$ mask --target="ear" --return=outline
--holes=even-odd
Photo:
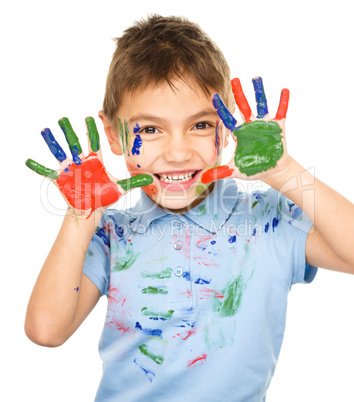
[[[98,115],[102,122],[104,127],[104,130],[106,134],[110,147],[113,153],[117,155],[121,155],[123,154],[122,149],[120,142],[119,137],[110,121],[107,118],[103,111],[99,111]]]

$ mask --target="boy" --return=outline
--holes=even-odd
[[[59,346],[72,335],[103,294],[108,297],[107,315],[100,344],[100,353],[104,363],[104,370],[96,401],[159,401],[202,400],[263,401],[277,362],[285,326],[287,295],[293,283],[312,281],[317,266],[353,273],[354,208],[352,204],[313,177],[288,155],[285,140],[285,121],[289,91],[283,90],[276,119],[270,120],[261,78],[254,79],[257,104],[257,118],[253,116],[238,80],[232,80],[235,100],[246,123],[239,125],[228,110],[233,104],[228,67],[219,49],[197,26],[181,18],[154,16],[129,28],[118,42],[108,76],[103,111],[99,113],[111,148],[116,155],[123,155],[132,179],[118,181],[104,170],[97,131],[92,118],[86,119],[90,142],[90,154],[86,158],[67,118],[59,120],[73,156],[71,163],[48,129],[43,130],[42,135],[61,165],[59,171],[50,170],[29,159],[27,166],[55,181],[70,206],[58,236],[40,273],[29,303],[26,321],[26,334],[36,343],[48,346]],[[124,211],[104,210],[127,191],[139,186],[144,188],[136,207]],[[234,180],[217,180],[224,177],[264,181],[273,188],[266,192],[240,193]],[[237,140],[236,157],[226,166],[220,166],[223,147],[227,146],[229,130]]]

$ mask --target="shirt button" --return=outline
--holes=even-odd
[[[177,277],[181,277],[182,276],[184,272],[182,268],[180,267],[179,267],[175,269],[175,274]]]
[[[182,243],[179,241],[178,241],[174,243],[174,247],[176,250],[180,250],[182,247]]]
[[[178,221],[174,223],[174,227],[178,229],[181,229],[183,225],[183,223]]]

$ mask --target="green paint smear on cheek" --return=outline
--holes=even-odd
[[[164,357],[160,355],[156,355],[149,351],[148,346],[145,344],[143,344],[139,346],[139,348],[140,352],[152,360],[157,364],[161,365],[164,361]]]
[[[120,133],[121,140],[122,146],[123,155],[125,152],[125,141],[124,130],[123,125],[120,119],[118,117],[118,121]]]
[[[235,158],[235,164],[239,169],[241,173],[251,176],[276,166],[278,161],[283,154],[282,136],[281,135],[282,130],[277,122],[260,120],[247,123],[245,123],[236,130],[234,130],[234,134],[237,138],[237,146]]]
[[[149,278],[162,279],[166,279],[171,278],[173,271],[173,269],[172,268],[168,268],[158,273],[150,273],[146,271],[141,272],[141,276],[144,278]]]
[[[128,150],[128,156],[130,155],[129,153],[129,149],[130,145],[131,135],[129,129],[129,127],[127,121],[124,120],[124,124],[125,138],[126,149]]]
[[[113,265],[112,269],[117,272],[118,271],[125,270],[131,267],[135,262],[139,255],[139,253],[135,253],[130,249],[128,249],[127,253],[123,256],[119,258],[117,263]]]
[[[240,306],[245,286],[243,278],[240,274],[236,279],[235,279],[225,288],[221,292],[224,297],[223,299],[216,299],[214,305],[213,310],[218,313],[222,317],[227,317],[234,316],[237,312]]]

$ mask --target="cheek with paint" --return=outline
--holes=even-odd
[[[88,210],[92,208],[93,211],[98,208],[107,206],[116,202],[121,195],[118,190],[117,185],[110,180],[100,160],[96,158],[84,160],[80,166],[74,163],[62,172],[57,180],[59,188],[73,208],[80,210]]]
[[[136,123],[136,125],[133,130],[134,134],[135,134],[134,141],[131,152],[132,152],[132,155],[139,155],[141,154],[141,150],[143,143],[143,142],[140,135],[138,134],[140,130],[138,123]],[[139,165],[136,166],[140,167]]]

